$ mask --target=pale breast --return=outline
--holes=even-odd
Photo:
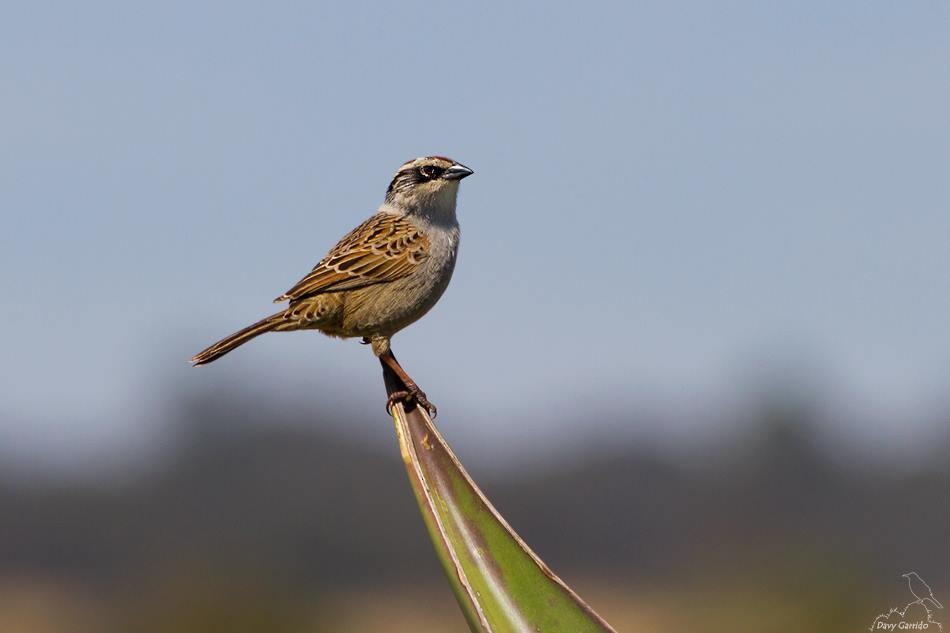
[[[430,226],[424,227],[430,243],[429,255],[413,273],[391,282],[365,287],[345,293],[345,301],[342,328],[345,336],[391,335],[419,319],[431,309],[446,290],[455,267],[459,240],[459,226]]]

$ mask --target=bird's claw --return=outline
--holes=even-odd
[[[417,405],[425,409],[428,413],[431,419],[435,419],[437,416],[437,407],[433,403],[428,400],[423,392],[418,391],[414,399]]]
[[[437,415],[437,407],[427,399],[426,394],[416,387],[410,389],[394,391],[389,395],[386,406],[386,410],[389,415],[392,415],[392,407],[397,401],[401,401],[419,406],[425,409],[433,420]]]

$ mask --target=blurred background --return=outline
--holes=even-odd
[[[20,3],[0,6],[0,282],[2,286],[0,392],[0,629],[6,633],[166,632],[457,631],[466,630],[423,529],[396,448],[377,363],[365,347],[306,333],[267,335],[210,367],[191,370],[186,359],[213,341],[273,310],[269,301],[300,278],[338,238],[375,210],[397,165],[417,155],[446,154],[476,169],[461,189],[462,250],[453,283],[435,311],[393,341],[401,361],[440,407],[439,427],[500,510],[538,553],[619,630],[860,631],[880,612],[911,601],[901,573],[917,570],[944,603],[950,599],[950,291],[950,116],[950,7],[943,3],[846,2],[784,6],[760,3],[424,3],[394,3]]]

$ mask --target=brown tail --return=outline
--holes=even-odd
[[[255,337],[266,332],[273,330],[285,321],[283,312],[279,312],[238,331],[221,340],[194,356],[191,361],[195,367],[212,362]]]

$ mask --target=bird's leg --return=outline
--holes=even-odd
[[[437,414],[437,407],[427,399],[426,395],[403,369],[391,351],[388,349],[378,357],[382,364],[392,370],[403,384],[405,389],[391,393],[387,402],[387,412],[391,414],[391,407],[398,399],[413,403],[426,409],[431,417],[435,418]]]

